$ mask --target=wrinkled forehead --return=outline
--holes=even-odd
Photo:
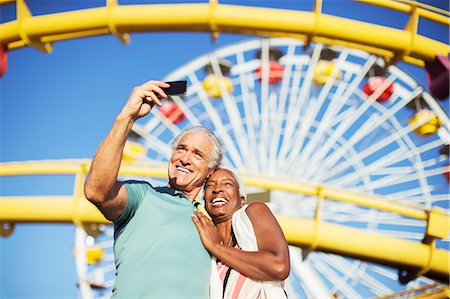
[[[182,145],[194,148],[212,157],[214,146],[211,140],[204,134],[200,132],[191,132],[186,134],[179,140],[178,145]]]

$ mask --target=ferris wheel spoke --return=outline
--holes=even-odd
[[[270,111],[271,115],[272,124],[270,127],[271,132],[272,132],[270,140],[270,153],[269,158],[271,163],[270,165],[270,169],[275,169],[278,162],[278,156],[280,148],[280,144],[287,138],[283,134],[283,129],[284,121],[282,117],[288,111],[287,100],[289,96],[290,80],[294,75],[293,68],[295,67],[291,61],[287,59],[283,59],[283,57],[290,57],[294,55],[297,45],[289,45],[285,56],[282,57],[284,64],[283,73],[279,90],[275,90],[271,92],[271,100],[274,104],[274,108]]]
[[[306,294],[304,294],[304,297],[311,298],[317,298],[332,299],[333,297],[329,289],[321,278],[308,261],[303,260],[301,253],[301,249],[291,246],[289,248],[290,254],[290,258],[292,266],[292,271],[296,276],[298,281],[300,281]]]
[[[342,121],[333,132],[330,137],[324,145],[322,150],[317,152],[317,154],[312,157],[311,161],[317,162],[317,161],[325,159],[325,155],[329,152],[329,148],[331,148],[333,143],[336,143],[340,135],[341,136],[345,136],[345,133],[350,129],[354,127],[363,127],[367,122],[367,118],[364,117],[364,113],[366,113],[372,105],[376,98],[370,96],[367,100],[362,103],[359,107],[354,110],[350,117],[347,118]],[[392,115],[399,109],[404,106],[397,105],[397,107],[392,107],[389,111],[388,115],[383,116],[382,119]],[[375,128],[377,127],[373,124],[368,123],[370,128]],[[340,154],[346,149],[342,149],[338,151]],[[356,122],[361,119],[361,124]],[[346,143],[344,147],[349,147]],[[390,77],[386,80],[392,80]],[[380,120],[377,121],[380,122]]]
[[[361,296],[355,291],[351,285],[351,282],[345,280],[336,269],[334,265],[324,262],[324,258],[325,257],[321,256],[326,254],[320,254],[321,258],[313,258],[312,262],[315,268],[328,280],[332,287],[331,292],[335,293],[339,292],[339,295],[343,295],[346,298],[360,298]]]
[[[441,174],[443,170],[439,169],[432,169],[434,170],[425,171],[420,173],[420,174],[415,172],[411,172],[408,174],[400,176],[396,175],[389,175],[379,179],[375,180],[374,179],[373,185],[375,189],[380,189],[390,187],[401,184],[411,182],[418,181],[422,176],[429,177]]]
[[[385,230],[381,229],[376,232],[379,233],[392,237],[404,239],[408,239],[417,241],[421,241],[425,235],[422,233],[407,232],[403,231],[399,228],[400,229],[394,230],[395,229]],[[424,225],[419,227],[416,228],[419,229],[425,230],[425,226]]]
[[[328,255],[323,258],[328,264],[335,265],[337,270],[341,272],[347,279],[355,279],[354,276],[361,284],[361,285],[367,288],[376,295],[388,294],[393,292],[393,290],[383,283],[376,279],[372,276],[367,274],[367,268],[369,268],[368,264],[357,261],[350,262],[350,261],[341,257],[337,256],[328,256]]]
[[[428,151],[432,148],[436,147],[436,143],[430,143],[415,149],[415,151],[406,153],[400,148],[395,149],[381,159],[377,160],[370,164],[365,165],[365,168],[357,172],[342,176],[339,177],[339,184],[344,185],[351,185],[362,177],[361,173],[374,175],[377,171],[382,170],[383,172],[389,174],[384,178],[392,178],[400,182],[405,181],[405,176],[402,172],[400,176],[395,175],[396,166],[389,167],[390,165],[394,165],[401,161],[411,160],[415,156],[419,156],[420,154]],[[418,171],[411,165],[408,171],[408,179],[413,179],[417,180],[424,175],[423,171],[416,172]],[[380,181],[375,179],[373,186],[380,185]],[[433,170],[433,173],[439,173],[441,169]],[[408,168],[402,167],[401,170],[404,170]],[[333,183],[333,178],[328,182]],[[420,168],[424,169],[425,167]]]
[[[356,208],[347,204],[335,204],[327,206],[322,213],[322,218],[327,221],[335,223],[346,224],[351,224],[358,223],[358,227],[361,228],[366,226],[370,230],[377,231],[380,229],[375,226],[369,226],[379,223],[383,225],[408,226],[409,227],[424,227],[424,222],[420,220],[412,219],[379,211],[373,210],[370,212],[364,211],[360,208]]]
[[[441,107],[433,98],[430,94],[426,93],[423,93],[423,98],[437,116],[438,116],[442,123],[443,129],[444,127],[448,134],[449,130],[450,132],[450,125],[449,116],[443,111]],[[446,141],[448,145],[449,140],[448,137]]]
[[[182,99],[178,96],[173,96],[172,98],[173,100],[180,109],[183,114],[186,118],[189,123],[193,126],[197,126],[201,125],[201,123],[199,119],[193,114],[189,108]]]
[[[348,159],[351,166],[349,169],[355,170],[350,173],[361,171],[365,166],[363,162],[360,158],[356,150],[352,148],[349,148]],[[304,179],[308,179],[314,182],[320,182],[330,184],[331,181],[337,179],[338,177],[343,178],[344,176],[350,174],[343,172],[345,173],[340,173],[336,176],[331,179],[323,180],[325,179],[319,179],[317,175],[308,177],[304,173],[303,175]],[[371,182],[366,177],[362,177],[362,182],[365,187],[363,190],[371,190]],[[353,188],[358,189],[362,186],[354,185],[356,186],[350,186]],[[344,140],[337,140],[341,144],[345,142]],[[336,148],[332,148],[331,150],[337,150],[338,148],[336,143]],[[342,186],[342,182],[340,180],[338,186]],[[302,175],[301,172],[295,172],[299,175]]]
[[[286,125],[284,135],[286,137],[282,145],[280,152],[279,158],[284,160],[292,146],[291,147],[292,138],[295,128],[300,119],[301,113],[302,107],[303,109],[304,100],[310,92],[312,81],[313,72],[315,65],[318,61],[321,49],[321,44],[314,48],[310,61],[310,64],[305,74],[304,79],[302,82],[301,88],[299,88],[301,78],[299,72],[293,79],[291,91],[291,97],[290,104],[288,109],[289,113],[286,121]]]
[[[319,97],[315,100],[317,108],[311,113],[308,108],[308,114],[312,113],[312,121],[305,123],[310,125],[309,127],[302,125],[306,130],[311,131],[313,121],[318,121],[319,123],[314,135],[312,137],[308,142],[305,148],[303,150],[303,145],[306,134],[303,132],[298,139],[297,137],[298,142],[294,145],[292,150],[287,158],[288,161],[292,163],[296,160],[298,160],[298,172],[304,171],[305,166],[309,163],[305,163],[306,157],[309,157],[312,150],[318,147],[321,142],[325,137],[324,134],[325,130],[329,125],[332,118],[333,120],[333,115],[342,108],[343,103],[335,100],[343,96],[343,93],[353,87],[349,87],[347,83],[341,80],[338,85],[336,91],[332,97],[330,98],[328,94],[324,92],[320,93]],[[341,55],[336,65],[338,70],[340,66],[344,61],[345,55]],[[324,115],[319,119],[316,115],[320,112]],[[356,87],[356,79],[351,83]],[[300,160],[295,158],[301,156]],[[299,155],[301,150],[302,155]]]
[[[390,144],[397,143],[398,147],[397,150],[401,150],[406,151],[402,148],[404,144],[399,142],[400,140],[408,138],[408,134],[411,134],[411,129],[407,128],[406,129],[400,128],[395,131],[393,136],[391,135],[387,135],[375,142],[372,142],[372,145],[360,151],[359,155],[362,160],[364,160],[370,156],[386,148]],[[346,161],[334,167],[327,173],[326,177],[331,177],[351,166],[351,163]],[[431,148],[439,146],[440,142],[431,142],[427,147]],[[378,163],[388,162],[384,160],[373,161]],[[377,168],[371,166],[371,171],[373,171]],[[379,165],[378,169],[382,169]],[[370,167],[370,164],[366,165]]]
[[[280,150],[279,146],[283,141],[287,137],[283,135],[283,130],[284,120],[281,115],[288,113],[288,100],[290,88],[291,78],[293,78],[295,71],[295,67],[294,63],[291,59],[287,59],[287,57],[294,57],[295,52],[297,47],[296,45],[289,45],[285,56],[281,57],[281,60],[283,60],[284,66],[284,70],[278,97],[278,104],[276,108],[274,117],[276,122],[272,128],[274,131],[271,142],[271,153],[274,153],[274,157],[271,158],[275,161],[275,156],[279,157],[278,156]]]
[[[344,89],[339,89],[331,99],[329,104],[317,128],[317,130],[302,153],[301,158],[299,162],[300,165],[305,165],[305,161],[311,157],[311,153],[315,150],[317,150],[321,148],[325,131],[329,130],[331,126],[332,121],[341,110],[345,102],[339,99],[348,99],[354,92],[358,87],[364,76],[372,66],[375,62],[376,58],[374,56],[370,56],[362,67],[360,72],[356,76],[350,83],[348,86],[340,85],[340,87],[347,87]]]
[[[302,149],[304,142],[309,131],[312,126],[313,121],[314,123],[314,118],[316,114],[320,107],[320,103],[315,103],[313,102],[308,108],[309,113],[301,120],[301,124],[299,129],[295,131],[295,138],[289,153],[285,159],[293,164],[287,164],[291,166],[290,168],[297,168],[300,173],[302,166],[299,170],[297,167],[302,165],[299,163],[295,163],[295,158]]]
[[[422,189],[418,187],[416,188],[412,188],[407,190],[403,190],[395,192],[389,194],[389,198],[396,200],[408,198],[408,201],[412,203],[418,203],[423,201],[423,198],[420,197],[422,193]],[[439,198],[439,196],[434,195],[433,198]],[[430,189],[431,193],[432,189]]]
[[[153,113],[155,118],[161,123],[165,125],[163,126],[173,134],[170,135],[176,136],[180,131],[180,129],[170,120],[162,114],[159,110],[155,110]]]
[[[164,157],[167,161],[170,157],[171,147],[166,143],[161,142],[159,139],[149,134],[144,137],[145,143],[148,149],[149,149]]]
[[[224,128],[225,127],[221,120],[220,116],[210,102],[207,96],[205,91],[199,89],[198,96],[200,101],[204,108],[206,112],[209,116],[227,150],[227,154],[231,157],[231,160],[235,166],[239,168],[242,164],[242,160],[240,155],[235,145],[235,143],[229,135]],[[189,79],[194,80],[193,83],[200,85],[196,77],[190,76]]]
[[[388,163],[394,163],[398,161],[396,159],[406,158],[401,156],[407,147],[407,152],[409,151],[408,142],[405,146],[401,141],[408,141],[409,138],[408,136],[411,132],[411,129],[408,128],[404,129],[399,128],[395,133],[394,136],[390,135],[387,135],[383,137],[376,142],[372,143],[372,145],[359,153],[360,159],[365,160],[370,156],[382,150],[386,150],[390,144],[394,144],[394,142],[396,146],[395,150],[391,149],[388,155],[394,158],[387,160],[386,155],[381,159],[374,161],[371,164],[370,162],[366,165],[372,172],[376,169],[382,169],[381,165],[391,165]],[[331,177],[351,166],[351,161],[346,161],[335,167],[330,168],[330,172],[326,174],[326,177]],[[407,155],[409,157],[417,153],[411,153]]]
[[[433,195],[432,200],[434,204],[435,202],[435,206],[443,208],[448,208],[448,203],[450,200],[450,196],[447,194],[440,194],[436,195]],[[422,201],[423,201],[423,199],[419,197],[418,199]],[[444,187],[443,185],[442,187]]]
[[[239,110],[237,106],[237,101],[233,97],[226,89],[223,82],[223,75],[220,68],[218,58],[214,55],[210,55],[210,62],[212,66],[214,75],[219,79],[219,86],[224,104],[225,104],[226,114],[230,117],[229,122],[232,126],[235,143],[238,144],[242,157],[246,162],[250,157],[251,155],[248,150],[250,148],[247,142],[248,138],[246,133],[243,129],[243,124],[242,124]]]
[[[336,122],[337,118],[335,119],[334,123],[337,123],[337,128],[333,129],[332,130],[332,126],[327,127],[332,133],[327,137],[327,141],[319,147],[319,149],[313,153],[310,157],[310,161],[314,162],[324,158],[329,151],[333,146],[333,144],[336,144],[338,138],[343,135],[345,131],[349,128],[352,123],[351,120],[354,121],[358,119],[357,115],[358,115],[357,111],[351,111],[348,109],[338,111],[338,116],[339,114],[341,122]],[[310,168],[306,170],[306,176],[310,176],[314,170]]]
[[[276,173],[278,158],[277,160],[278,144],[280,143],[274,143],[280,140],[281,126],[276,112],[271,112],[270,115],[271,120],[271,124],[269,128],[270,132],[268,135],[268,171],[273,174]],[[277,97],[276,93],[271,92],[269,97],[270,99],[271,105],[270,109],[274,109],[271,111],[276,111],[277,109],[276,105]]]
[[[149,121],[143,126],[142,127],[145,132],[152,132],[159,124],[159,120],[155,118],[153,118]],[[137,125],[136,123],[133,128],[134,129]]]
[[[256,104],[256,96],[249,91],[254,89],[254,81],[250,79],[248,74],[244,72],[238,72],[239,80],[242,97],[243,107],[243,114],[245,117],[244,121],[246,130],[247,131],[249,150],[251,149],[250,144],[257,144],[256,134],[256,130],[255,126],[258,121],[259,120],[255,117],[259,115],[259,113],[255,113]],[[258,162],[254,153],[249,155],[249,159],[247,164],[252,171],[255,171],[258,165]],[[245,59],[243,54],[244,53],[240,52],[236,54],[236,58],[238,65],[245,65]],[[231,71],[233,73],[238,67],[234,67]]]
[[[392,118],[395,113],[405,105],[404,101],[398,103],[388,111],[384,112],[381,117],[377,115],[373,114],[368,118],[361,123],[361,129],[357,130],[356,133],[351,136],[339,149],[323,160],[324,167],[331,169],[333,165],[334,166],[336,162],[340,160],[349,148],[354,146],[357,142],[359,142],[369,134],[378,128],[389,119]],[[405,136],[411,131],[409,130],[404,130],[404,135],[395,134],[397,139],[401,139],[399,138]],[[386,135],[385,139],[387,143],[387,141],[391,140],[391,135]],[[340,133],[345,133],[345,131]]]
[[[262,160],[260,161],[262,169],[268,169],[267,161],[269,145],[269,130],[271,121],[269,116],[270,108],[269,79],[269,44],[267,40],[263,40],[261,43],[261,55],[260,59],[261,65],[260,92],[260,99],[261,115],[259,127],[260,127],[260,140],[259,144],[260,148],[260,157]]]

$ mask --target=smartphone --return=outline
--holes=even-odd
[[[170,86],[169,88],[162,88],[167,95],[183,95],[186,93],[187,87],[187,81],[185,80],[181,80],[183,81],[173,81],[165,82],[171,85]]]

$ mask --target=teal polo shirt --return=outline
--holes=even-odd
[[[191,218],[196,208],[182,192],[166,187],[152,187],[149,183],[142,181],[126,181],[125,185],[128,192],[128,202],[126,208],[119,218],[114,221],[114,249],[116,269],[116,278],[112,298],[209,298],[209,283],[211,267],[210,256],[203,246],[200,239],[199,234]]]

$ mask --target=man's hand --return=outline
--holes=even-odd
[[[214,248],[218,245],[222,244],[222,241],[214,224],[211,220],[207,218],[204,214],[199,211],[193,211],[197,215],[191,217],[198,231],[202,242],[205,249],[209,251],[210,253],[214,254]]]
[[[121,114],[130,117],[135,120],[145,116],[149,113],[155,104],[161,107],[161,103],[160,99],[168,97],[162,88],[167,88],[171,86],[164,82],[160,81],[150,80],[142,85],[135,87],[129,97],[127,102],[123,108]]]

